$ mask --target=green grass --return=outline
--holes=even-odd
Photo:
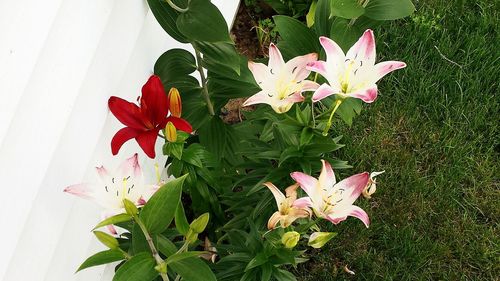
[[[357,203],[369,213],[372,223],[369,229],[365,229],[360,221],[352,218],[337,226],[325,225],[330,231],[337,231],[341,234],[320,251],[309,253],[312,262],[299,266],[296,273],[301,281],[352,280],[500,280],[499,229],[500,206],[499,177],[499,139],[500,101],[498,90],[500,75],[499,5],[497,1],[438,1],[427,0],[417,2],[417,13],[410,18],[392,23],[376,30],[379,60],[404,60],[409,66],[385,78],[379,84],[379,100],[365,108],[350,129],[338,122],[336,129],[347,145],[338,156],[349,161],[356,168],[342,173],[343,177],[354,172],[386,170],[385,174],[378,177],[378,191],[371,200],[359,199]],[[342,270],[345,264],[357,274],[353,277]]]

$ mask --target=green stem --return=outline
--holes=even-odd
[[[138,224],[142,231],[150,248],[152,254],[158,266],[164,265],[164,261],[160,256],[154,244],[153,240],[144,224],[140,219],[138,216],[134,216],[134,221]],[[169,281],[169,279],[166,273],[162,272],[160,272],[160,276],[162,277],[163,281]]]
[[[173,0],[166,0],[167,4],[175,10],[179,12],[183,13],[188,11],[188,8],[181,8],[176,5],[171,1]]]
[[[342,102],[342,100],[337,100],[335,106],[332,111],[330,115],[329,119],[323,132],[323,136],[327,136],[328,134],[328,132],[332,124],[332,121],[334,114]]]
[[[215,114],[213,106],[210,99],[208,91],[207,82],[201,63],[202,60],[201,55],[198,49],[193,45],[196,54],[197,68],[197,69],[200,74],[202,86],[202,94],[207,104],[207,107],[210,115],[214,116]]]

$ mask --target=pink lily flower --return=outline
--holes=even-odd
[[[70,193],[79,197],[93,201],[104,208],[103,219],[121,213],[125,212],[123,203],[123,199],[127,199],[139,206],[144,205],[157,189],[157,185],[145,185],[143,182],[143,176],[141,168],[138,162],[138,153],[125,160],[114,173],[110,173],[104,166],[95,167],[101,182],[92,184],[86,183],[72,185],[65,188],[64,192]],[[116,230],[113,226],[107,227],[111,233],[116,234]]]
[[[305,91],[314,91],[320,86],[313,81],[305,80],[309,75],[311,71],[306,68],[307,64],[317,60],[317,53],[312,53],[296,57],[285,63],[279,49],[271,42],[269,49],[269,62],[267,66],[261,63],[249,62],[248,66],[253,75],[256,82],[262,90],[249,98],[244,102],[243,106],[247,106],[262,103],[269,104],[275,112],[280,113],[287,112],[295,102],[302,102],[304,98],[301,93]]]
[[[297,192],[298,184],[291,185],[285,189],[286,196],[273,184],[270,182],[265,182],[264,185],[269,188],[273,195],[275,199],[278,209],[270,218],[268,221],[268,229],[274,229],[279,221],[281,227],[285,228],[289,226],[296,220],[300,218],[310,217],[310,211],[307,207],[303,208],[292,205],[297,198]]]
[[[355,217],[359,219],[368,227],[370,222],[367,214],[364,210],[357,206],[353,205],[354,201],[360,196],[363,190],[367,185],[369,181],[369,174],[366,172],[354,175],[337,183],[331,166],[328,162],[321,160],[323,165],[322,170],[318,179],[306,174],[299,172],[291,172],[291,176],[309,196],[298,199],[294,202],[294,206],[301,208],[308,207],[312,208],[317,216],[328,220],[335,224],[342,222],[349,216]]]
[[[329,82],[322,85],[314,92],[312,100],[316,102],[334,94],[338,95],[343,98],[351,97],[360,99],[367,103],[371,103],[376,99],[378,90],[376,82],[392,71],[406,67],[405,62],[395,61],[387,61],[375,64],[376,51],[374,34],[372,30],[368,29],[364,33],[354,45],[350,48],[346,55],[342,50],[334,41],[326,37],[320,37],[320,43],[323,47],[327,56],[327,61],[318,61],[309,63],[307,69],[321,74]]]

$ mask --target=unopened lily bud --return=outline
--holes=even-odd
[[[367,184],[362,193],[365,198],[370,199],[372,194],[374,194],[376,190],[376,180],[374,179],[376,176],[381,174],[385,172],[386,171],[382,171],[380,172],[373,172],[370,174],[370,178]]]
[[[167,141],[172,142],[176,142],[177,140],[177,132],[176,128],[173,124],[172,122],[168,122],[165,128],[166,133],[166,137]]]
[[[179,118],[181,117],[182,107],[181,98],[179,92],[176,88],[172,87],[169,92],[168,96],[169,102],[169,109],[172,116]]]
[[[209,213],[204,213],[193,221],[190,225],[190,229],[195,233],[197,234],[202,233],[205,229],[208,223],[209,219]]]
[[[111,249],[116,249],[119,247],[119,243],[117,239],[114,237],[106,233],[99,231],[94,231],[93,233],[100,242],[106,246]]]
[[[123,201],[124,207],[126,211],[126,213],[133,216],[137,215],[139,211],[138,210],[137,206],[132,202],[129,200],[125,198]]]
[[[287,232],[282,236],[281,241],[284,246],[289,249],[294,248],[297,244],[300,238],[300,234],[298,232],[294,231],[291,231]]]
[[[337,233],[329,232],[314,232],[310,237],[308,243],[308,245],[314,248],[320,248],[324,246],[327,242],[337,235]]]

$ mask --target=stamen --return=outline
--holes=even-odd
[[[110,192],[108,190],[108,187],[106,185],[105,188],[106,192]]]
[[[127,194],[131,194],[130,193],[131,188],[128,188],[128,190]]]
[[[274,96],[270,94],[266,94],[270,97],[272,97]]]
[[[119,194],[119,191],[118,190],[116,192],[118,198]]]
[[[112,179],[112,183],[114,183],[114,176]]]
[[[298,67],[297,66],[293,68],[292,73],[293,74]]]

